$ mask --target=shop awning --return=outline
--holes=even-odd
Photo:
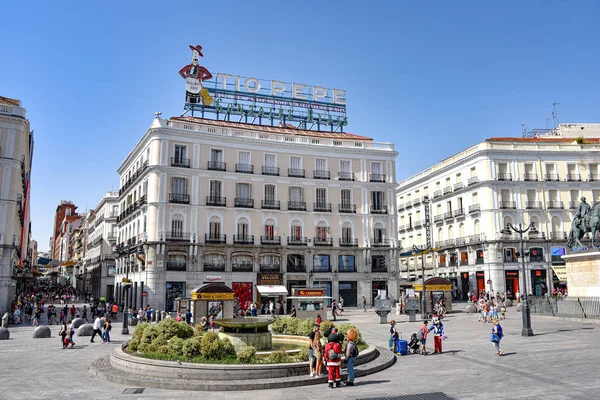
[[[282,285],[256,285],[257,289],[261,295],[270,296],[288,295],[288,292],[286,287]]]

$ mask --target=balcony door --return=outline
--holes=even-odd
[[[378,210],[379,210],[383,209],[384,203],[384,192],[380,191],[375,191],[371,192],[371,201],[373,209]]]
[[[182,195],[187,194],[187,180],[186,178],[182,178],[174,177],[172,181],[173,188],[172,189],[173,193],[177,195]]]
[[[221,234],[221,222],[219,218],[217,217],[212,217],[209,224],[209,236],[212,238],[219,238]]]
[[[241,218],[238,220],[237,229],[237,233],[238,237],[242,238],[246,238],[249,234],[249,227],[248,220],[245,218]]]
[[[265,185],[264,190],[265,188],[265,196],[264,200],[269,203],[271,203],[275,201],[275,185]]]
[[[289,189],[290,197],[290,201],[295,203],[299,203],[303,201],[302,191],[302,187],[290,187]]]
[[[301,239],[303,235],[302,234],[302,227],[296,220],[292,223],[290,235],[292,239],[297,241]]]
[[[273,239],[273,238],[275,235],[275,226],[273,221],[272,220],[268,220],[265,222],[264,231],[264,236],[269,239]]]
[[[238,154],[238,162],[240,165],[247,166],[251,165],[250,156],[250,152],[248,152],[240,151]]]
[[[222,163],[223,161],[223,151],[221,150],[211,149],[211,159],[210,161],[214,163]]]
[[[217,199],[221,198],[222,188],[222,182],[220,181],[210,181],[210,197],[213,199]]]
[[[327,192],[325,188],[317,188],[316,191],[316,202],[318,206],[324,207],[327,202]]]
[[[351,243],[353,238],[352,233],[352,228],[350,224],[346,222],[343,226],[342,229],[342,242],[347,243]]]
[[[302,168],[302,157],[292,156],[290,160],[290,167],[294,172],[299,173]]]
[[[236,188],[236,197],[239,199],[248,200],[252,197],[250,197],[250,193],[251,185],[248,183],[237,183]]]
[[[187,147],[185,146],[175,145],[174,158],[175,163],[179,164],[183,164],[187,158]]]
[[[378,177],[382,175],[383,174],[382,169],[382,164],[378,162],[372,162],[371,165],[371,174]]]
[[[174,219],[173,221],[172,219],[171,232],[171,236],[174,238],[179,238],[179,239],[183,238],[183,220],[178,219]]]
[[[352,202],[351,195],[351,190],[349,189],[342,189],[341,192],[341,199],[340,199],[342,207],[347,209],[351,207]]]

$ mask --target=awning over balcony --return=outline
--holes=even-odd
[[[286,287],[282,285],[256,285],[257,289],[261,295],[270,296],[288,295],[288,292]]]

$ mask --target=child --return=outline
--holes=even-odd
[[[502,303],[501,308],[501,319],[505,319],[506,307],[504,303]]]
[[[421,343],[421,354],[423,355],[427,355],[426,347],[426,343],[427,333],[429,332],[428,325],[427,327],[428,322],[426,319],[420,329],[420,334],[418,334],[418,339],[421,335],[422,333],[422,338],[420,339]]]

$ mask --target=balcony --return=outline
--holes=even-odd
[[[370,208],[370,213],[373,214],[386,214],[388,213],[388,209],[386,205],[378,205],[380,206],[371,205]]]
[[[465,237],[459,237],[455,239],[455,245],[458,246],[465,246],[467,242],[467,238]]]
[[[560,181],[559,175],[558,174],[548,173],[546,174],[545,175],[545,180],[548,181]]]
[[[438,214],[440,215],[435,215],[434,218],[434,223],[438,223],[443,221],[444,217],[443,214]]]
[[[318,179],[329,180],[330,178],[330,171],[315,170],[314,169],[313,174],[314,179]]]
[[[453,189],[452,191],[452,186],[446,186],[443,190],[443,195],[445,195],[451,193],[452,193]]]
[[[225,234],[219,235],[221,234],[205,234],[205,243],[216,244],[225,244],[226,242],[226,236]]]
[[[468,238],[468,243],[471,244],[480,243],[484,241],[484,239],[483,234],[479,233],[481,234],[470,235]]]
[[[254,235],[234,235],[233,238],[233,242],[234,244],[253,245],[254,243]]]
[[[186,158],[176,157],[171,157],[171,166],[176,167],[186,168],[190,168],[190,159]]]
[[[298,264],[296,264],[288,262],[287,268],[287,272],[290,273],[301,273],[306,272],[306,266],[304,263]]]
[[[468,186],[469,186],[479,183],[479,178],[476,176],[474,177],[469,178],[468,182]]]
[[[358,247],[358,239],[356,238],[340,238],[339,241],[339,246],[342,247]]]
[[[572,209],[577,209],[579,204],[579,202],[577,201],[570,201],[569,204],[569,208]]]
[[[253,199],[243,198],[238,198],[236,197],[234,201],[234,207],[247,208],[254,208],[254,201]]]
[[[413,228],[416,229],[422,228],[424,221],[422,220],[418,220],[413,222]]]
[[[384,174],[370,174],[369,179],[370,182],[385,182],[386,180],[386,175]]]
[[[408,229],[409,225],[404,224],[399,226],[399,232],[404,232]]]
[[[217,171],[226,171],[226,164],[225,162],[213,161],[208,161],[207,164],[207,168],[208,170]]]
[[[119,196],[121,196],[129,187],[135,183],[138,178],[142,175],[144,171],[148,169],[149,164],[147,159],[142,165],[142,167],[134,173],[131,176],[123,185],[119,190]]]
[[[441,190],[437,190],[435,191],[434,192],[433,197],[434,199],[442,196],[442,194]]]
[[[281,245],[281,236],[261,236],[261,244],[264,245]]]
[[[497,178],[498,181],[511,181],[512,179],[512,177],[510,173],[498,173]]]
[[[405,208],[404,203],[399,203],[398,206],[398,212],[403,211]]]
[[[235,172],[240,173],[254,174],[254,166],[249,164],[236,164],[235,167]]]
[[[225,270],[225,263],[204,263],[203,268],[204,271],[211,272],[224,272]]]
[[[448,220],[453,218],[453,214],[450,210],[450,212],[445,212],[443,216],[444,220]]]
[[[280,202],[281,201],[268,199],[269,200],[261,200],[261,208],[264,209],[274,209],[279,210],[280,208]]]
[[[186,271],[187,263],[185,262],[171,262],[167,261],[166,266],[166,270],[169,271]]]
[[[287,244],[290,246],[306,246],[307,244],[307,237],[299,237],[289,236],[287,239]]]
[[[253,264],[251,263],[236,263],[232,264],[232,271],[235,272],[252,272],[253,270]]]
[[[548,201],[548,205],[547,208],[550,209],[562,209],[564,208],[563,201]]]
[[[169,201],[170,203],[183,204],[190,204],[190,195],[188,194],[174,193],[170,193],[169,197]]]
[[[500,201],[500,209],[516,209],[516,202],[512,201]]]
[[[464,208],[459,208],[454,211],[454,217],[458,218],[459,217],[464,217],[465,215],[465,213]]]
[[[591,181],[600,181],[600,174],[589,174],[589,176],[588,180]]]
[[[440,248],[445,248],[454,246],[455,242],[454,239],[450,239],[448,240],[440,241],[436,242],[435,247]]]
[[[327,203],[317,202],[313,204],[313,211],[316,212],[331,212],[332,210],[332,208],[331,203]]]
[[[206,205],[209,206],[216,206],[225,207],[226,205],[226,199],[225,197],[215,196],[206,196]]]
[[[305,171],[304,169],[290,168],[288,170],[288,177],[294,177],[301,178],[305,178]]]
[[[537,174],[531,173],[525,173],[524,176],[524,181],[538,181],[538,179]]]
[[[355,173],[349,172],[338,172],[338,180],[343,181],[355,181]]]
[[[526,209],[541,209],[542,207],[542,203],[538,201],[527,201],[526,204]]]
[[[168,231],[165,236],[165,240],[169,242],[190,242],[191,237],[190,233],[186,233],[179,231]]]
[[[469,207],[469,214],[476,213],[480,212],[480,204],[474,204],[470,206]]]
[[[407,209],[412,208],[413,204],[410,198],[411,197],[408,197],[406,202],[405,204],[405,208]]]
[[[390,247],[392,241],[389,239],[376,238],[372,238],[371,241],[371,247]]]
[[[279,167],[269,166],[263,166],[262,169],[262,175],[277,176],[281,175],[280,174],[279,170],[280,171]]]
[[[480,265],[484,264],[484,258],[476,258],[475,263],[476,265]]]
[[[306,202],[294,201],[288,201],[288,210],[301,211],[306,211]]]
[[[417,205],[421,204],[422,200],[422,198],[421,197],[417,197],[412,201],[412,205],[414,206],[418,206]]]
[[[354,204],[339,204],[338,207],[339,213],[356,213],[356,205]]]
[[[566,240],[567,238],[567,233],[562,231],[552,231],[554,232],[550,232],[550,239],[553,240]]]
[[[314,246],[333,246],[333,239],[330,237],[314,237],[313,240]]]
[[[281,267],[280,266],[279,264],[260,264],[260,272],[272,272],[270,273],[276,272],[280,272]]]
[[[460,182],[455,184],[454,183],[453,189],[454,191],[458,191],[464,189],[464,183]]]
[[[572,173],[568,173],[567,176],[567,181],[581,181],[581,175],[579,174]]]

